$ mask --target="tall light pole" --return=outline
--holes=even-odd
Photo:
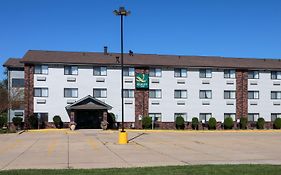
[[[123,16],[128,16],[130,13],[130,11],[127,11],[124,7],[120,7],[119,10],[115,10],[113,11],[116,16],[120,16],[121,22],[121,103],[122,107],[121,111],[122,115],[122,129],[120,133],[119,134],[119,144],[127,144],[128,141],[127,134],[124,129],[124,101],[123,92],[124,88],[123,81],[124,74],[123,69],[124,64],[123,59],[124,55],[123,50]]]

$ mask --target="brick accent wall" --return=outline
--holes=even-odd
[[[248,113],[248,72],[245,70],[236,70],[236,119],[238,119],[242,117],[247,117]]]
[[[24,109],[25,113],[24,119],[25,123],[25,128],[29,128],[28,117],[33,114],[34,110],[34,97],[33,93],[34,81],[34,66],[32,65],[25,65],[24,68],[25,83],[24,96],[25,105]]]
[[[146,116],[148,115],[149,107],[149,89],[145,90],[139,89],[141,90],[135,89],[134,96],[135,94],[135,128],[139,129],[143,127],[142,126],[140,119],[139,121],[139,116]],[[135,73],[149,73],[149,70],[145,68],[136,68],[135,71]]]

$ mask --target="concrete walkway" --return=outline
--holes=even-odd
[[[0,170],[11,169],[44,168],[97,168],[120,167],[156,166],[173,165],[213,164],[281,164],[281,133],[279,132],[168,132],[162,132],[128,131],[130,138],[135,138],[126,145],[117,145],[118,135],[118,131],[82,130],[71,132],[62,129],[61,131],[27,132],[20,135],[12,134],[0,135]]]

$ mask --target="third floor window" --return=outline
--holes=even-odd
[[[96,76],[106,76],[107,74],[107,68],[105,67],[94,67],[94,69],[92,70],[94,70],[93,74]]]
[[[233,79],[236,77],[236,71],[233,69],[226,69],[228,70],[224,70],[224,78],[228,78]]]
[[[199,72],[199,77],[202,78],[212,78],[212,70],[210,69],[200,69]]]
[[[248,78],[251,79],[259,79],[259,71],[249,71],[248,74]]]
[[[48,74],[48,66],[46,65],[35,65],[34,72],[36,74]]]
[[[174,71],[174,76],[177,77],[187,77],[187,69],[183,68],[175,68]]]
[[[67,75],[78,75],[78,66],[65,66],[64,69],[64,74]]]
[[[271,74],[271,79],[276,79],[281,80],[281,71],[272,71]]]
[[[124,76],[134,76],[135,74],[135,69],[133,68],[127,68],[127,67],[123,69],[123,72]]]
[[[162,75],[162,73],[161,68],[150,68],[149,72],[149,76],[152,77],[161,77]]]

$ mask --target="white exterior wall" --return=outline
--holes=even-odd
[[[78,75],[64,75],[64,65],[57,66],[49,65],[48,75],[34,74],[34,87],[49,87],[49,97],[34,97],[34,113],[41,113],[48,112],[49,118],[49,122],[53,122],[52,121],[53,116],[57,115],[61,116],[63,122],[69,122],[69,117],[65,108],[68,104],[67,103],[68,100],[74,100],[76,101],[88,95],[93,96],[93,88],[107,88],[107,98],[99,98],[99,100],[103,101],[113,107],[109,112],[113,112],[117,117],[117,121],[121,121],[121,82],[120,84],[121,76],[121,70],[116,69],[108,67],[107,70],[107,76],[93,76],[93,66],[78,66]],[[126,122],[134,122],[134,117],[135,113],[134,108],[134,99],[126,99],[125,102],[130,100],[133,104],[125,104],[125,113],[124,118]],[[78,98],[64,98],[64,88],[78,88]],[[132,83],[124,83],[124,88],[133,89],[135,85],[134,86],[134,77],[124,77],[124,80],[128,79],[132,79],[133,81]],[[46,104],[37,104],[37,99],[46,99]],[[76,82],[67,82],[67,77],[72,77],[76,78]],[[37,81],[37,77],[46,77],[46,81]],[[97,79],[104,79],[104,82],[96,82]]]
[[[218,122],[224,120],[224,113],[236,113],[236,100],[232,99],[224,100],[224,90],[236,90],[236,79],[225,79],[223,70],[219,70],[213,69],[212,78],[199,78],[199,69],[187,69],[187,77],[185,78],[174,77],[174,69],[162,69],[162,77],[159,78],[155,77],[150,78],[150,89],[162,89],[162,99],[149,99],[149,113],[162,113],[162,122],[174,122],[174,113],[186,113],[187,117],[186,121],[190,121],[194,117],[199,117],[199,113],[212,113],[212,116],[216,118]],[[174,89],[187,89],[187,99],[174,99]],[[212,90],[212,99],[199,99],[199,90]],[[151,81],[154,79],[159,79],[159,83],[152,83]],[[232,81],[235,83],[232,85],[227,85],[226,82],[228,81]],[[185,81],[185,84],[177,84],[178,80]],[[152,102],[156,102],[154,101],[159,101],[159,105],[153,105]],[[185,102],[185,105],[178,105],[177,102]],[[210,102],[210,105],[203,105],[202,102]],[[226,102],[233,102],[233,105],[226,105]],[[208,81],[210,84],[203,84],[203,82]]]
[[[279,105],[274,105],[274,103],[280,103],[281,105],[281,100],[277,100],[271,99],[271,91],[281,91],[281,86],[279,85],[273,85],[273,82],[277,82],[281,83],[281,80],[272,80],[271,77],[271,72],[269,71],[260,71],[259,74],[259,79],[248,79],[248,91],[252,91],[255,90],[259,91],[259,99],[255,100],[256,99],[249,99],[248,102],[248,113],[259,113],[259,116],[264,118],[266,122],[267,121],[271,121],[271,113],[281,113],[281,106]],[[257,84],[258,85],[253,85],[253,84]]]

